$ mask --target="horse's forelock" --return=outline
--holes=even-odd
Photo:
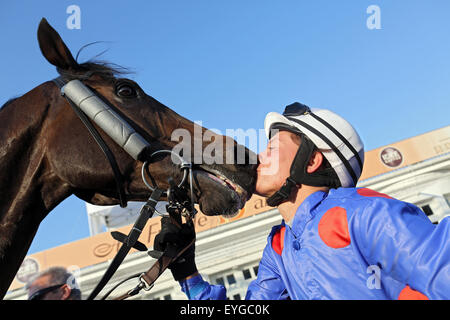
[[[91,60],[86,62],[79,64],[77,70],[64,70],[57,68],[58,73],[67,81],[73,80],[75,79],[82,80],[94,74],[98,75],[102,78],[107,81],[111,81],[119,76],[134,73],[127,68],[113,63],[102,61],[95,61]]]

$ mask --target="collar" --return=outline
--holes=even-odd
[[[323,191],[317,191],[310,195],[301,203],[296,212],[293,219],[286,224],[287,226],[288,224],[297,238],[302,233],[304,228],[306,224],[309,220],[313,219],[316,214],[316,209],[326,197],[327,197],[328,193]]]

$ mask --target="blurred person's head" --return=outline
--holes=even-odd
[[[63,267],[52,267],[37,274],[30,279],[26,285],[26,289],[28,292],[28,300],[81,300],[81,293],[77,284],[74,276]]]

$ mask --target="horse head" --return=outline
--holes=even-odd
[[[108,161],[86,128],[71,108],[54,81],[47,81],[18,98],[11,100],[0,109],[0,141],[0,215],[0,298],[4,295],[26,254],[40,223],[53,208],[70,195],[74,194],[85,201],[98,205],[111,205],[120,203],[113,172]],[[66,82],[77,79],[90,89],[107,104],[113,107],[151,146],[145,151],[150,154],[159,150],[178,150],[179,155],[193,164],[193,186],[195,201],[205,215],[232,215],[242,208],[254,190],[256,175],[256,156],[230,138],[213,133],[178,114],[150,96],[134,81],[123,77],[123,70],[106,63],[90,62],[78,63],[60,36],[43,18],[38,29],[38,40],[41,51],[46,60],[56,68],[61,78]],[[126,201],[146,201],[151,193],[141,176],[142,162],[134,159],[100,129],[97,129],[115,157],[121,174]],[[149,163],[147,172],[152,183],[162,189],[169,188],[168,178],[172,177],[176,182],[182,178],[182,172],[171,156],[162,154]],[[182,142],[173,138],[175,134],[178,138],[183,137]],[[211,149],[211,140],[215,147]]]
[[[183,117],[145,93],[139,85],[130,79],[119,77],[120,71],[104,64],[86,63],[78,64],[57,32],[43,18],[38,29],[39,43],[42,53],[49,63],[55,66],[60,74],[66,81],[78,79],[94,90],[97,95],[109,104],[114,106],[151,145],[149,152],[180,146],[180,141],[173,141],[174,131],[187,133],[182,139],[190,138],[189,145],[184,141],[182,151],[189,149],[194,152],[187,156],[194,167],[195,195],[201,211],[207,215],[232,215],[242,207],[253,191],[255,179],[254,163],[250,164],[251,156],[249,150],[243,148],[244,154],[243,161],[238,161],[239,146],[228,138],[213,133],[215,146],[221,146],[221,157],[214,163],[204,152],[212,140],[202,138],[210,132]],[[118,198],[111,170],[106,159],[73,112],[55,87],[53,96],[55,100],[53,107],[59,111],[55,120],[55,125],[50,127],[49,138],[46,142],[49,157],[52,162],[52,170],[65,182],[72,186],[76,195],[82,199],[94,204],[103,205],[118,204]],[[135,161],[108,137],[103,136],[118,159],[120,169],[123,173],[127,200],[143,201],[149,197],[149,190],[141,178],[142,163]],[[148,172],[155,184],[164,189],[168,187],[168,178],[181,179],[181,171],[168,154],[167,156],[150,164]]]

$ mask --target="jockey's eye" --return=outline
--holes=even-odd
[[[116,87],[116,94],[121,97],[130,98],[132,98],[137,96],[137,92],[136,91],[130,84],[126,83],[119,83]]]

